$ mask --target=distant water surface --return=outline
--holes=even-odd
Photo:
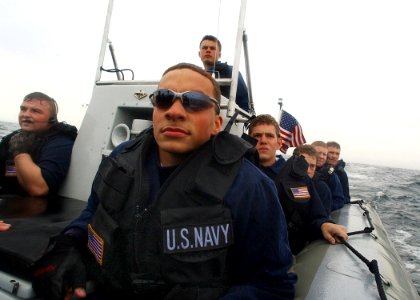
[[[360,198],[370,203],[378,212],[391,240],[393,241],[405,265],[413,280],[418,292],[420,293],[420,231],[416,228],[419,226],[420,212],[420,171],[377,166],[347,162],[346,169],[349,177],[351,196],[355,198]],[[17,123],[0,122],[0,138],[14,130],[19,128]]]
[[[0,138],[1,138],[11,132],[17,129],[19,129],[19,124],[15,123],[9,122],[0,121]]]
[[[384,167],[353,163],[348,163],[346,167],[349,179],[351,196],[355,198],[360,198],[370,203],[378,212],[390,238],[398,251],[405,266],[412,278],[420,295],[420,232],[418,229],[420,217],[420,170],[412,170]]]

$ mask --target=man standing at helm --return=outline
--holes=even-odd
[[[225,63],[220,62],[221,53],[222,47],[221,43],[215,36],[209,35],[205,35],[202,39],[200,43],[199,56],[202,62],[205,69],[210,73],[215,75],[215,78],[232,78],[232,71],[233,67]],[[238,78],[238,82],[236,96],[236,102],[239,107],[246,111],[249,111],[249,103],[248,90],[244,80],[240,72],[239,71]],[[229,99],[230,95],[230,85],[226,86],[221,86],[221,92],[223,96]]]

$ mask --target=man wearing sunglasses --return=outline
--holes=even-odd
[[[95,295],[102,299],[293,299],[296,274],[288,272],[293,260],[288,244],[285,220],[273,182],[265,176],[245,157],[252,146],[239,138],[221,130],[222,118],[219,114],[220,90],[216,81],[204,70],[194,65],[182,63],[165,70],[157,90],[149,97],[153,106],[153,128],[145,130],[134,140],[119,145],[108,158],[104,159],[96,175],[86,209],[59,236],[52,238],[46,254],[34,265],[34,290],[44,299],[57,299],[73,295],[82,298],[86,296],[86,278],[95,281]]]
[[[212,35],[205,35],[202,39],[199,46],[199,56],[202,62],[204,67],[209,73],[214,74],[215,78],[232,78],[232,71],[233,67],[227,64],[220,61],[222,47],[221,43],[219,39]],[[248,89],[242,76],[239,71],[238,78],[238,82],[236,96],[236,100],[235,100],[239,107],[246,111],[249,111],[249,102]],[[229,99],[230,95],[230,85],[226,86],[221,86],[221,91],[222,95]]]

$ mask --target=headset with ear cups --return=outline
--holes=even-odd
[[[48,121],[49,124],[54,124],[58,122],[58,119],[55,117],[50,117]]]
[[[52,116],[48,119],[48,123],[50,124],[54,124],[58,122],[57,116],[58,112],[58,105],[56,101],[54,100],[56,99],[50,98],[52,103],[51,105],[53,105],[53,112]]]

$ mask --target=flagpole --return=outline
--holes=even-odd
[[[278,98],[278,104],[280,109],[279,110],[278,120],[279,124],[280,124],[282,113],[283,100],[282,98]]]

